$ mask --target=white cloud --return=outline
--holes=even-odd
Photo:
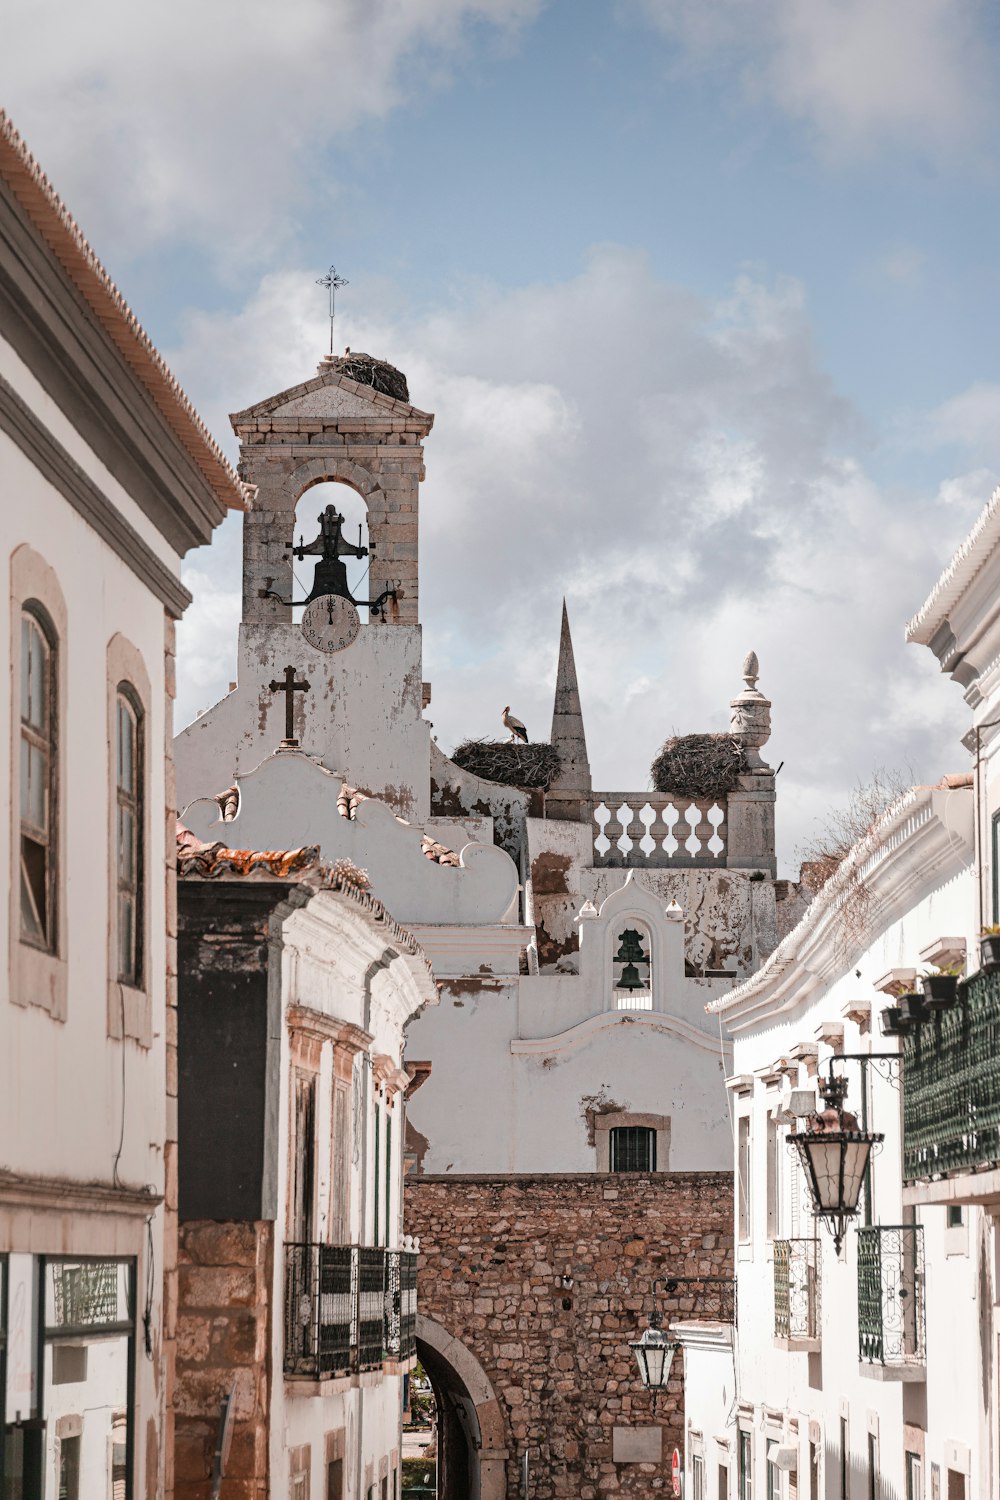
[[[681,58],[697,65],[722,64],[736,66],[747,96],[766,101],[813,128],[823,148],[837,155],[863,155],[889,144],[936,155],[968,143],[981,129],[987,117],[991,63],[983,7],[978,0],[709,0],[640,0],[642,10],[679,49]]]
[[[5,7],[0,86],[5,106],[70,206],[86,206],[85,230],[96,245],[116,248],[116,257],[184,240],[208,247],[228,260],[266,253],[292,241],[307,188],[312,215],[338,191],[324,152],[332,138],[385,115],[404,100],[439,85],[460,54],[471,24],[485,23],[505,37],[534,16],[541,0],[273,0],[176,0],[154,7],[123,0],[96,0],[75,7],[56,0],[15,0]]]
[[[993,468],[1000,466],[1000,383],[977,382],[940,405],[930,415],[925,430],[925,441],[932,445],[954,445]]]
[[[568,595],[594,775],[607,786],[644,788],[653,754],[667,733],[725,727],[746,649],[759,651],[763,687],[774,700],[773,764],[784,759],[779,820],[786,857],[805,835],[814,789],[844,793],[875,765],[908,766],[929,777],[962,764],[963,705],[919,651],[901,645],[901,629],[983,502],[973,480],[955,483],[944,508],[932,488],[902,495],[880,490],[858,457],[869,440],[818,360],[800,286],[744,278],[716,305],[658,280],[641,254],[603,245],[581,275],[564,282],[505,291],[483,283],[425,314],[344,315],[341,341],[386,357],[407,372],[413,402],[436,413],[421,501],[421,590],[426,676],[434,682],[431,717],[445,749],[466,736],[498,732],[498,707],[509,701],[538,738],[549,731],[561,595]],[[171,363],[211,420],[309,375],[324,346],[323,319],[304,276],[268,278],[239,316],[193,315]],[[182,705],[188,716],[204,704],[213,662],[217,697],[233,674],[232,598],[238,587],[238,559],[227,549],[191,559],[199,601],[210,577],[224,596],[221,615],[200,614],[185,637],[199,676],[181,659]]]

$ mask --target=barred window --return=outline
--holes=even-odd
[[[55,949],[55,774],[56,710],[54,689],[56,644],[54,631],[40,607],[33,602],[22,612],[21,624],[20,863],[21,939],[50,952]]]
[[[613,1128],[610,1133],[610,1171],[615,1172],[651,1172],[656,1170],[656,1130],[638,1125]]]
[[[142,790],[143,786],[143,716],[136,696],[126,683],[117,688],[115,720],[116,755],[116,785],[117,947],[119,980],[137,988],[142,988],[143,966],[142,940],[143,926],[143,867],[144,863]]]

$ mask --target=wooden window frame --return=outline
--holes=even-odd
[[[157,794],[151,778],[152,760],[150,749],[155,742],[156,725],[152,714],[152,688],[142,655],[126,637],[117,633],[109,640],[106,653],[108,861],[107,1033],[113,1040],[129,1039],[148,1049],[152,1044],[152,976],[156,969],[155,943],[161,940],[153,928],[151,876],[156,858],[153,843],[152,805]],[[118,704],[123,695],[136,718],[138,759],[136,840],[138,848],[136,918],[136,940],[141,959],[132,981],[122,977],[120,970],[118,824],[119,808],[118,763]]]
[[[10,666],[10,759],[9,782],[10,838],[8,879],[9,913],[8,973],[10,998],[14,1004],[45,1010],[54,1021],[65,1022],[67,1014],[68,980],[66,902],[66,823],[65,806],[67,663],[69,646],[68,613],[58,577],[46,560],[26,543],[15,548],[10,557],[9,616]],[[51,751],[49,774],[50,924],[49,942],[43,947],[21,934],[21,723],[22,619],[25,613],[36,619],[49,644]]]

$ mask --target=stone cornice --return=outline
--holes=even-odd
[[[99,1182],[89,1183],[57,1178],[30,1177],[0,1168],[0,1205],[16,1204],[35,1211],[86,1213],[106,1215],[148,1216],[162,1201],[162,1195],[145,1187],[128,1187]]]
[[[792,1008],[820,985],[840,976],[869,938],[862,936],[845,952],[841,910],[853,887],[863,883],[870,903],[864,915],[865,934],[871,934],[916,903],[925,894],[971,865],[973,850],[973,796],[971,787],[914,787],[888,810],[869,835],[855,846],[811,904],[797,925],[776,948],[757,974],[706,1006],[707,1012],[724,1016],[731,1030],[742,1030],[766,1016]]]
[[[293,1030],[314,1040],[329,1041],[351,1053],[356,1054],[368,1051],[374,1041],[374,1036],[355,1024],[304,1005],[290,1004],[286,1013],[287,1024]]]
[[[0,374],[0,427],[91,528],[146,585],[174,618],[179,619],[192,599],[190,593],[135,530],[6,380]]]

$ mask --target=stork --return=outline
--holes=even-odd
[[[529,743],[527,732],[524,723],[510,713],[510,706],[508,705],[503,708],[502,721],[505,728],[510,731],[510,738],[509,743],[513,744],[518,740]]]

